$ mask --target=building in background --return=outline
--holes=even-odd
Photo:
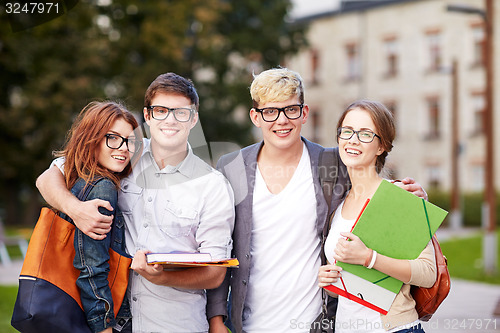
[[[497,130],[494,138],[486,138],[483,129],[483,114],[485,106],[485,75],[483,47],[484,41],[484,22],[481,16],[446,11],[447,5],[457,4],[484,9],[484,0],[392,0],[352,1],[340,1],[337,9],[295,18],[298,22],[308,24],[309,47],[294,57],[287,59],[284,65],[301,73],[306,83],[306,100],[311,110],[310,118],[303,131],[306,136],[326,146],[336,146],[335,127],[341,112],[352,101],[363,98],[379,100],[392,110],[396,118],[397,135],[393,149],[386,164],[393,177],[412,176],[428,189],[450,190],[452,161],[452,125],[451,121],[453,98],[457,101],[458,108],[460,153],[458,158],[460,187],[464,192],[482,191],[484,186],[485,140],[496,140],[495,155],[496,171],[500,166],[500,142]],[[495,82],[500,82],[500,3],[495,2],[494,22]],[[493,103],[494,129],[500,128],[500,103]],[[457,66],[457,94],[453,94],[452,64],[455,59]],[[500,84],[496,84],[493,96],[500,96]],[[496,188],[500,189],[500,177],[496,177]]]

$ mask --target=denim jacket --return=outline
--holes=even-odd
[[[117,189],[113,182],[105,177],[94,181],[93,186],[85,200],[101,199],[109,202],[115,211],[111,212],[102,207],[98,207],[101,213],[108,216],[114,214],[112,229],[109,235],[102,240],[93,240],[76,227],[74,240],[75,252],[74,267],[81,271],[76,285],[81,289],[81,299],[89,327],[94,332],[99,332],[109,327],[114,327],[119,318],[131,318],[129,300],[125,297],[116,319],[113,309],[113,302],[108,281],[109,261],[109,247],[123,255],[128,256],[125,250],[125,229],[124,220],[117,204]],[[78,197],[85,188],[86,182],[80,177],[70,191]],[[65,214],[60,215],[73,223]]]

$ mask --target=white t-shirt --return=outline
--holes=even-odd
[[[335,330],[336,333],[355,333],[359,332],[386,333],[379,313],[365,306],[341,296],[339,296],[338,306],[336,315]],[[325,242],[325,254],[328,262],[333,263],[336,261],[333,257],[334,251],[338,241],[341,237],[340,232],[350,232],[356,220],[348,220],[343,218],[341,213],[344,201],[338,207],[333,218],[330,230],[327,238]]]
[[[243,313],[243,331],[248,332],[308,332],[311,323],[321,311],[321,291],[317,286],[317,274],[320,264],[320,241],[316,227],[316,200],[308,150],[304,145],[301,159],[290,181],[280,193],[274,195],[269,191],[259,170],[257,169],[253,201],[253,223],[251,247],[252,261],[247,296]]]

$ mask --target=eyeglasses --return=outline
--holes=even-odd
[[[143,142],[139,139],[133,138],[126,138],[119,136],[121,135],[113,134],[107,134],[105,135],[106,139],[106,145],[111,149],[118,149],[122,147],[123,143],[125,143],[129,152],[133,153],[138,152]]]
[[[192,117],[195,111],[189,108],[171,108],[157,105],[153,105],[146,108],[151,111],[152,117],[157,120],[163,120],[168,117],[171,112],[175,119],[180,122],[188,122]]]
[[[347,140],[351,139],[354,134],[357,134],[358,140],[361,142],[366,143],[370,143],[375,139],[373,138],[377,137],[381,140],[380,136],[369,130],[364,130],[356,131],[350,128],[344,127],[342,127],[338,129],[338,133],[337,134],[339,139]]]
[[[282,111],[288,119],[292,120],[297,119],[301,117],[303,108],[303,104],[297,104],[295,105],[291,105],[283,107],[284,108],[271,107],[259,109],[260,108],[254,108],[257,112],[261,113],[263,120],[267,122],[271,122],[276,121],[279,117]]]

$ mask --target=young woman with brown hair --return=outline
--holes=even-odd
[[[335,282],[342,276],[342,268],[333,263],[337,261],[352,264],[363,265],[368,268],[373,268],[404,282],[386,316],[344,297],[339,297],[335,327],[335,331],[345,333],[362,332],[383,333],[388,332],[407,333],[411,332],[424,333],[410,291],[411,284],[428,288],[434,284],[436,277],[436,265],[433,247],[431,241],[415,260],[401,260],[382,255],[367,247],[360,238],[349,232],[367,199],[372,197],[382,180],[381,172],[388,154],[392,149],[392,144],[396,134],[394,120],[390,111],[381,103],[368,100],[360,100],[347,107],[337,124],[337,138],[340,158],[347,168],[352,186],[333,216],[331,227],[324,248],[329,264],[321,266],[318,274],[319,286],[323,287]]]

